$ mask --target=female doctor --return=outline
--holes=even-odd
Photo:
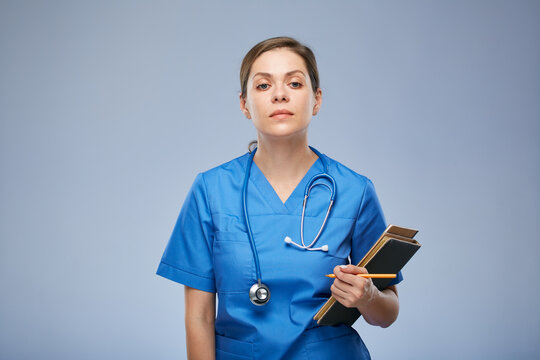
[[[251,120],[257,131],[257,146],[240,157],[198,175],[185,201],[156,273],[185,286],[185,318],[188,359],[320,359],[341,358],[370,359],[369,353],[357,332],[349,326],[318,326],[313,317],[331,294],[346,307],[357,307],[368,324],[387,327],[396,320],[399,306],[396,285],[402,278],[401,273],[388,288],[380,292],[369,279],[354,276],[367,270],[349,264],[357,264],[387,226],[371,181],[308,145],[308,130],[311,119],[321,108],[322,94],[315,57],[309,48],[289,37],[278,37],[265,40],[254,46],[243,59],[240,72],[241,87],[240,107],[246,118]],[[323,276],[331,272],[337,277],[333,280]],[[219,301],[216,314],[216,293]]]

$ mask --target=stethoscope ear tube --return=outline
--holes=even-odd
[[[335,181],[333,177],[327,173],[327,169],[325,168],[325,172],[316,175],[312,177],[306,186],[306,189],[304,195],[304,203],[307,199],[312,188],[316,186],[324,186],[328,188],[331,194],[330,201],[333,203],[336,195],[336,186]],[[324,183],[314,183],[320,179],[325,179],[329,181],[332,187]],[[322,159],[322,154],[321,157]]]
[[[304,242],[304,220],[305,208],[307,204],[307,196],[304,201],[301,219],[301,230],[300,232],[301,236],[301,240],[302,246],[298,245],[291,240],[291,243],[307,250],[317,250],[328,251],[328,246],[326,245],[320,248],[312,248],[320,236],[324,228],[330,213],[333,204],[333,200],[330,201],[324,220],[317,234],[313,240],[310,244],[306,246]]]

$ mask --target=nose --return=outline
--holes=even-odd
[[[289,101],[289,97],[287,93],[286,87],[283,85],[279,85],[281,86],[274,86],[274,91],[272,99],[272,102],[275,103],[287,102]]]

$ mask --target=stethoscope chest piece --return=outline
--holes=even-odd
[[[269,301],[270,297],[270,290],[265,284],[258,282],[251,287],[249,291],[249,295],[251,302],[255,305],[260,306],[265,304]]]

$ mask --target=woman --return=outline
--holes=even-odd
[[[348,326],[318,326],[312,317],[331,294],[346,307],[357,307],[369,324],[386,327],[394,322],[398,313],[397,283],[402,279],[401,275],[385,290],[379,291],[370,280],[353,275],[367,271],[347,263],[357,264],[387,226],[370,180],[308,146],[308,129],[311,119],[320,109],[322,98],[316,62],[312,51],[292,38],[278,37],[263,41],[252,48],[243,59],[240,75],[241,83],[240,107],[246,118],[252,121],[257,131],[257,147],[248,153],[222,165],[198,175],[184,204],[158,269],[158,274],[185,285],[185,315],[188,358],[195,359],[325,359],[338,356],[357,359],[369,359],[369,353],[356,331]],[[304,191],[312,178],[322,172],[331,176],[316,177],[309,191],[309,200],[304,204]],[[337,278],[332,281],[323,275],[333,271]],[[215,312],[216,292],[219,298],[217,318]],[[335,196],[333,207],[328,205],[333,192]]]

